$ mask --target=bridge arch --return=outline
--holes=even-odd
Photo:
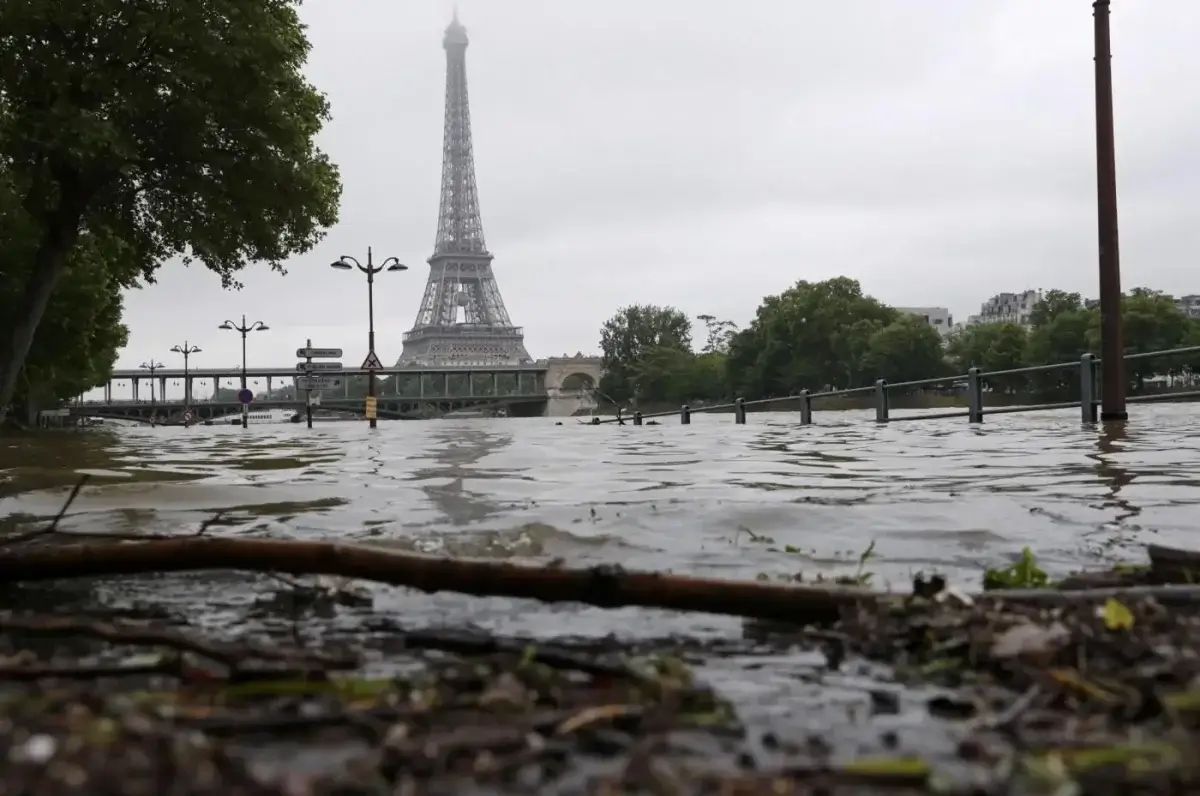
[[[584,392],[593,390],[598,386],[595,378],[591,373],[577,372],[569,374],[562,379],[559,389],[564,392]]]
[[[599,384],[603,371],[600,358],[578,354],[574,356],[552,357],[543,361],[546,367],[545,385],[548,391],[557,392],[580,392],[594,390]]]

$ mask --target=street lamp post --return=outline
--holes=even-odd
[[[330,267],[341,270],[351,270],[356,267],[362,272],[366,274],[368,290],[368,350],[371,355],[375,354],[375,335],[373,323],[373,287],[375,274],[385,271],[391,272],[408,270],[407,266],[399,262],[398,258],[390,256],[377,266],[373,264],[372,251],[368,246],[366,266],[362,264],[353,257],[344,255],[340,257],[338,261],[332,262]],[[376,377],[374,368],[370,368],[368,372],[368,395],[373,399],[376,395]],[[377,419],[373,415],[369,420],[369,427],[373,429],[377,428]]]
[[[246,339],[249,332],[254,331],[265,331],[270,328],[261,321],[257,321],[252,324],[247,324],[246,318],[243,314],[241,326],[230,320],[226,320],[217,328],[236,331],[241,334],[242,340],[241,385],[242,390],[247,389]],[[242,403],[242,428],[248,428],[248,404]]]
[[[151,404],[153,408],[156,404],[155,387],[155,372],[159,369],[163,367],[162,363],[152,359],[147,363],[143,363],[138,367],[148,370],[151,378]]]
[[[182,354],[184,362],[184,377],[185,397],[184,395],[185,413],[190,409],[190,399],[189,356],[194,353],[197,353],[201,351],[200,347],[190,346],[186,340],[182,346],[177,345],[171,348],[170,351]]]

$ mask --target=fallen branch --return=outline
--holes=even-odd
[[[803,585],[710,579],[660,573],[631,572],[609,565],[581,569],[438,557],[329,542],[189,537],[158,541],[77,545],[23,550],[0,550],[0,584],[71,578],[214,570],[236,570],[297,575],[329,575],[406,587],[428,593],[453,592],[470,595],[533,599],[551,603],[572,602],[607,608],[628,606],[709,613],[806,625],[835,623],[844,609],[871,602],[902,599],[903,595],[875,592],[855,587]],[[1111,598],[1129,600],[1152,598],[1168,606],[1200,606],[1200,585],[1165,585],[1062,591],[1053,588],[995,590],[973,596],[974,601],[1054,605],[1078,604]],[[13,620],[0,618],[0,633]]]
[[[333,575],[411,588],[428,593],[448,591],[471,595],[535,599],[545,602],[574,602],[609,608],[631,606],[731,615],[805,624],[836,622],[842,610],[877,596],[863,589],[708,579],[657,573],[627,572],[618,567],[602,566],[586,569],[553,568],[502,562],[442,558],[327,542],[187,537],[160,541],[65,545],[60,547],[0,551],[0,584],[70,578],[213,570],[241,570],[298,575]]]

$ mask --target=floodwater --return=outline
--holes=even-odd
[[[587,426],[576,420],[520,419],[383,422],[374,433],[362,422],[239,427],[111,428],[0,440],[0,514],[11,528],[55,513],[82,472],[93,477],[59,527],[66,531],[186,533],[220,510],[224,517],[213,533],[365,542],[439,554],[621,566],[734,578],[851,573],[872,541],[874,584],[904,586],[916,571],[937,571],[974,588],[983,568],[1005,563],[1028,545],[1051,575],[1140,556],[1145,542],[1195,546],[1195,520],[1200,512],[1200,416],[1194,404],[1131,407],[1132,420],[1122,429],[1083,429],[1075,411],[997,416],[975,429],[958,419],[875,425],[867,412],[817,412],[815,426],[800,427],[797,414],[763,412],[736,426],[731,415],[696,415],[689,427],[669,418],[658,426]],[[506,633],[546,635],[739,637],[742,625],[730,618],[629,609],[616,611],[377,589],[373,611],[411,626],[468,624]],[[261,581],[232,574],[212,573],[123,580],[94,587],[101,599],[167,602],[218,629],[240,620]],[[709,668],[727,695],[765,711],[789,711],[786,697],[815,665],[810,655],[779,655],[769,660],[723,659]]]

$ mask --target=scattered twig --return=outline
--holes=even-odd
[[[47,535],[55,533],[60,523],[73,503],[78,497],[82,489],[90,479],[90,475],[84,474],[71,490],[65,502],[47,526],[0,540],[0,544],[7,546],[14,546]]]
[[[19,615],[0,611],[0,633],[24,633],[29,635],[52,636],[79,635],[119,644],[161,646],[195,654],[236,670],[242,667],[250,656],[264,660],[295,662],[297,654],[249,644],[235,644],[201,640],[167,628],[156,628],[146,624],[112,623],[67,617]],[[308,654],[312,660],[330,668],[353,668],[358,662],[353,659],[313,654]]]
[[[182,676],[181,659],[177,656],[165,656],[162,660],[152,664],[74,665],[41,665],[35,664],[19,665],[0,665],[0,681],[15,681],[26,682],[47,679],[61,679],[86,680],[157,675]]]

